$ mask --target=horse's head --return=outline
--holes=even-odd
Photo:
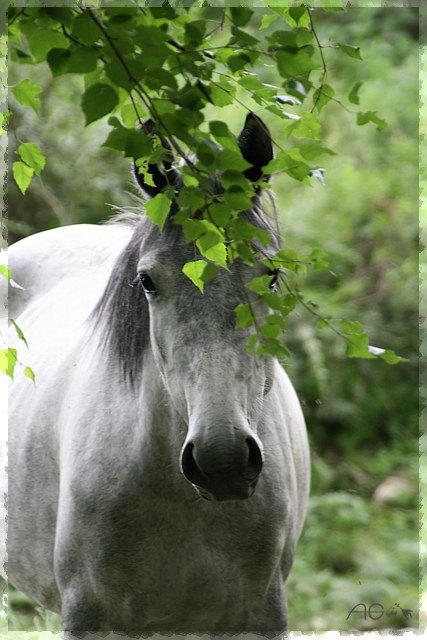
[[[264,399],[272,384],[273,362],[271,358],[261,357],[248,353],[245,340],[253,329],[236,327],[235,307],[250,300],[259,322],[267,312],[260,300],[246,288],[247,283],[257,275],[268,273],[267,268],[249,266],[239,260],[227,270],[223,269],[206,285],[203,293],[182,273],[182,266],[195,259],[195,247],[184,240],[180,227],[171,219],[161,234],[151,223],[139,237],[138,257],[134,262],[136,281],[139,285],[134,294],[142,299],[141,310],[148,313],[150,345],[172,405],[189,427],[181,453],[181,468],[184,475],[205,499],[221,501],[243,499],[252,496],[263,465],[262,443],[257,432],[263,410]],[[259,180],[263,168],[273,157],[270,135],[262,121],[250,114],[239,137],[239,144],[242,155],[252,166],[244,174],[251,180]],[[150,166],[153,185],[145,182],[142,174],[135,172],[140,186],[151,197],[162,190],[168,182],[180,190],[182,182],[178,170],[169,165],[165,167]],[[254,225],[272,231],[255,196],[252,210],[242,213]]]

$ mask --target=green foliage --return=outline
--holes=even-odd
[[[15,367],[17,363],[17,350],[11,347],[4,349],[0,349],[0,371],[8,376],[13,380]]]
[[[40,109],[40,99],[37,97],[42,91],[41,87],[34,83],[30,79],[26,79],[22,80],[19,84],[12,88],[12,92],[15,97],[20,104],[24,106],[30,106],[38,113]]]
[[[138,10],[134,8],[27,8],[21,11],[11,9],[9,34],[12,47],[11,57],[15,62],[36,65],[46,60],[54,78],[73,73],[84,78],[81,106],[87,126],[109,115],[110,132],[103,145],[137,160],[138,170],[150,181],[148,165],[162,160],[154,144],[155,138],[134,127],[149,117],[176,154],[184,158],[188,149],[197,153],[198,160],[185,175],[185,185],[204,193],[206,173],[221,171],[224,195],[206,196],[205,202],[196,207],[190,192],[179,196],[180,212],[175,220],[188,235],[189,223],[202,207],[204,220],[214,227],[191,239],[203,260],[197,260],[183,271],[202,289],[213,269],[202,265],[209,264],[228,269],[234,260],[256,261],[261,258],[254,252],[253,241],[257,237],[266,245],[268,240],[242,223],[238,214],[250,207],[255,187],[241,175],[249,165],[241,158],[235,135],[222,119],[208,117],[209,107],[224,108],[236,99],[238,89],[243,88],[252,100],[283,122],[289,140],[307,140],[300,148],[292,141],[265,170],[265,175],[282,172],[297,181],[311,186],[313,177],[324,183],[324,170],[311,164],[325,150],[317,143],[322,137],[320,120],[304,103],[310,96],[318,113],[335,98],[336,90],[326,79],[325,57],[316,30],[312,11],[306,7],[278,7],[266,2],[266,14],[250,8],[155,8]],[[284,354],[281,335],[290,306],[277,301],[272,295],[264,295],[264,300],[274,312],[274,324],[255,325],[259,353]],[[44,157],[36,143],[22,143],[18,149],[21,160],[14,163],[13,174],[22,193],[27,192],[32,180],[44,167]],[[156,196],[146,207],[149,218],[162,229],[170,212],[173,195],[170,191]],[[14,86],[13,93],[19,102],[38,111],[40,87],[27,78]],[[367,337],[362,333],[350,338],[343,332],[350,356],[373,357],[367,350]],[[282,83],[281,88],[262,81],[252,70],[256,64],[266,62],[274,66]],[[335,41],[332,45],[336,53],[361,60],[360,47]],[[357,124],[372,122],[380,129],[386,128],[385,121],[371,111],[357,113]],[[283,112],[280,105],[291,104],[298,113]],[[358,101],[357,86],[348,98],[354,103]],[[206,20],[207,14],[217,26],[209,31]],[[299,294],[293,300],[311,308]],[[282,87],[288,90],[289,96],[282,96]],[[283,314],[282,323],[278,323],[279,312]]]

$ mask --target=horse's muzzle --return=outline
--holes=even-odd
[[[223,445],[219,447],[191,440],[184,445],[181,456],[181,467],[183,474],[188,481],[193,484],[203,498],[212,501],[234,501],[247,499],[253,495],[262,467],[263,461],[261,449],[254,437],[245,434],[244,439],[239,443],[234,442],[232,447],[227,448]]]

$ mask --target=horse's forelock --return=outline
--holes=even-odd
[[[144,356],[149,344],[149,314],[147,301],[140,289],[133,285],[142,248],[173,249],[182,238],[181,226],[173,223],[173,213],[168,219],[162,232],[145,216],[122,210],[112,223],[129,225],[135,228],[127,245],[118,258],[113,268],[105,289],[92,314],[96,329],[103,346],[109,357],[117,363],[123,374],[125,380],[136,381],[142,369]],[[266,249],[254,243],[256,250],[261,250],[266,255],[274,253],[278,248],[280,243],[278,231],[272,225],[261,204],[261,200],[257,197],[253,207],[241,215],[252,225],[269,232],[271,237],[270,246]]]

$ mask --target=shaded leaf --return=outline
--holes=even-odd
[[[230,12],[232,21],[235,25],[239,27],[244,26],[249,22],[253,14],[253,12],[251,9],[243,7],[230,7]]]
[[[381,131],[385,130],[388,126],[387,122],[383,119],[378,116],[375,111],[369,111],[364,113],[360,112],[357,115],[357,124],[361,126],[370,122],[374,123],[377,127],[377,130]]]
[[[276,55],[277,65],[280,75],[285,78],[308,75],[311,71],[319,67],[319,62],[311,58],[315,50],[311,45],[300,49],[288,47],[278,50],[275,55]]]
[[[254,325],[254,317],[251,308],[250,304],[246,303],[241,303],[235,308],[236,320],[236,328],[245,328]]]
[[[108,114],[116,107],[119,102],[118,93],[110,86],[103,83],[97,83],[90,86],[83,95],[82,100],[82,108],[86,118],[86,125]]]
[[[76,16],[73,21],[71,31],[72,35],[84,44],[90,46],[94,44],[101,38],[101,34],[87,12],[85,12]]]
[[[338,47],[345,53],[350,57],[357,59],[362,60],[362,58],[360,52],[360,47],[338,43],[337,42]]]
[[[68,72],[68,65],[71,57],[71,53],[69,49],[61,48],[53,48],[48,52],[46,60],[51,70],[53,76],[56,77],[60,75]]]
[[[357,82],[352,88],[348,95],[349,101],[354,104],[359,104],[360,102],[358,94],[359,90],[363,83],[361,82]]]

